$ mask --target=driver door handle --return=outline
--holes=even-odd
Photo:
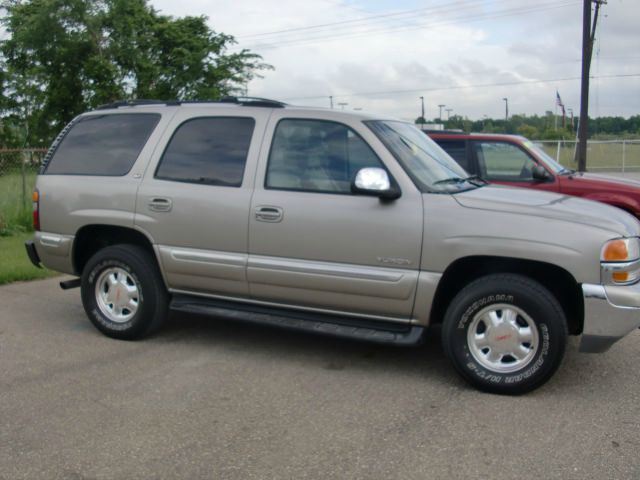
[[[258,206],[255,210],[255,217],[257,221],[276,223],[281,222],[283,218],[283,209],[279,207],[271,206]]]

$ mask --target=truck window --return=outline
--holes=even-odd
[[[156,178],[165,180],[233,187],[241,187],[248,153],[255,124],[255,119],[244,117],[208,117],[189,120],[178,127],[164,153],[156,173]]]
[[[118,114],[90,115],[79,118],[72,126],[55,150],[51,159],[48,163],[44,172],[46,174],[111,176],[123,176],[129,172],[160,118],[159,114]]]
[[[350,193],[352,180],[359,169],[367,167],[383,167],[382,163],[366,142],[349,127],[335,122],[303,119],[286,119],[279,122],[276,128],[270,153],[265,184],[266,188],[333,193]]]
[[[506,142],[488,141],[475,141],[475,149],[478,160],[478,164],[482,177],[489,181],[500,181],[533,182],[532,169],[536,163],[529,155],[515,145]]]
[[[462,140],[446,140],[436,139],[436,143],[463,168],[466,172],[473,173],[475,169],[471,168],[472,166],[468,158],[466,145],[466,141]]]

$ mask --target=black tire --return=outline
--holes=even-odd
[[[493,274],[481,278],[469,284],[458,293],[449,305],[443,322],[442,333],[443,348],[457,370],[465,380],[482,391],[514,395],[526,393],[540,386],[550,378],[560,365],[564,354],[567,337],[567,322],[562,308],[555,297],[542,285],[528,277],[512,274]]]
[[[139,246],[127,244],[120,244],[104,248],[92,256],[84,268],[81,281],[81,295],[85,312],[95,327],[109,337],[125,340],[136,340],[149,335],[159,328],[167,317],[169,296],[165,287],[155,259],[149,252]],[[117,303],[123,303],[128,299],[129,303],[123,306]],[[98,291],[98,282],[102,285]]]

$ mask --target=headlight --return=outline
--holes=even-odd
[[[636,237],[631,238],[615,239],[607,242],[603,247],[601,251],[601,276],[603,284],[616,285],[623,285],[635,283],[640,277],[640,239]]]

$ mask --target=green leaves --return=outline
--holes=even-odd
[[[143,0],[0,0],[0,12],[7,13],[0,19],[9,36],[0,42],[0,112],[5,123],[12,121],[28,132],[27,144],[48,145],[57,132],[79,113],[119,99],[135,98],[174,99],[215,99],[238,90],[261,71],[272,67],[261,62],[261,57],[246,50],[231,54],[226,49],[234,43],[233,37],[211,31],[204,16],[176,18],[160,15]]]

